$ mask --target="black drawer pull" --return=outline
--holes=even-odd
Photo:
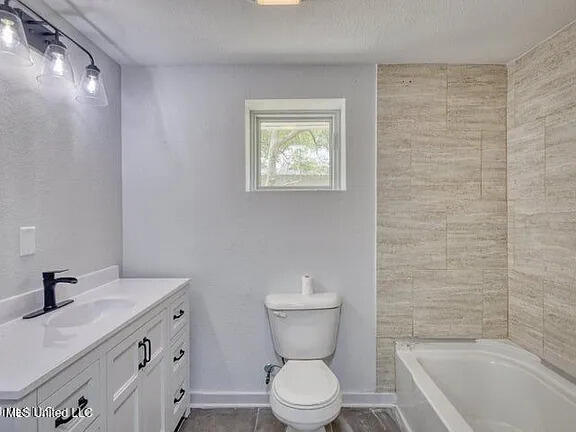
[[[140,341],[138,342],[138,346],[139,350],[142,346],[144,349],[144,360],[138,364],[138,368],[139,370],[145,367],[148,362],[147,348],[145,343],[144,341]]]
[[[174,357],[173,361],[176,362],[177,362],[182,359],[185,354],[185,351],[182,349],[180,349],[179,355],[175,357]]]
[[[151,360],[152,347],[150,339],[149,340],[146,336],[143,340],[144,344],[147,344],[148,347],[146,351],[147,351],[147,356],[146,363],[149,363]]]
[[[173,320],[176,320],[180,318],[184,315],[185,311],[181,309],[180,309],[178,313],[179,314],[173,315]]]
[[[88,400],[83,396],[79,398],[78,403],[78,408],[75,409],[69,416],[65,417],[59,416],[61,417],[56,418],[55,423],[55,428],[57,428],[62,425],[68,423],[80,414],[80,412],[86,408],[88,404]]]
[[[176,404],[180,402],[184,396],[185,394],[185,390],[181,388],[178,397],[174,399],[174,404]]]

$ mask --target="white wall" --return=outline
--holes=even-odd
[[[120,85],[120,67],[99,50],[87,43],[106,79],[110,106],[104,109],[83,106],[71,101],[71,93],[66,100],[43,94],[37,87],[36,77],[40,71],[41,55],[34,53],[35,65],[31,68],[11,68],[0,62],[0,299],[41,288],[41,271],[70,267],[70,274],[81,274],[119,263],[122,259]],[[33,225],[37,227],[37,254],[29,257],[19,257],[19,226]],[[71,48],[77,79],[88,62],[87,57],[76,49]],[[62,22],[42,2],[31,0],[30,5],[58,24]],[[68,25],[62,25],[62,30],[77,35]]]
[[[123,144],[124,276],[184,276],[192,278],[191,390],[199,392],[259,392],[265,390],[262,366],[275,358],[263,303],[264,296],[271,292],[291,292],[299,289],[300,275],[310,272],[323,289],[340,292],[345,300],[338,348],[332,365],[346,392],[374,391],[376,383],[375,292],[375,128],[376,66],[317,67],[307,66],[197,66],[191,67],[153,68],[130,67],[123,69]],[[248,98],[313,98],[344,97],[347,105],[348,192],[244,192],[244,101]]]

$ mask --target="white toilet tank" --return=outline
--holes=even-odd
[[[340,296],[335,293],[320,293],[311,295],[293,294],[270,294],[265,299],[275,350],[281,357],[291,360],[300,360],[323,359],[333,354],[335,350],[340,318],[340,313],[342,301]]]

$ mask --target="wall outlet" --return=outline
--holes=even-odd
[[[20,227],[20,256],[24,256],[33,255],[36,251],[36,227],[32,226],[30,227]]]

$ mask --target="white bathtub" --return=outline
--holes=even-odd
[[[576,432],[576,385],[542,365],[539,358],[507,342],[487,341],[475,342],[399,343],[396,352],[398,406],[405,421],[413,432]]]

